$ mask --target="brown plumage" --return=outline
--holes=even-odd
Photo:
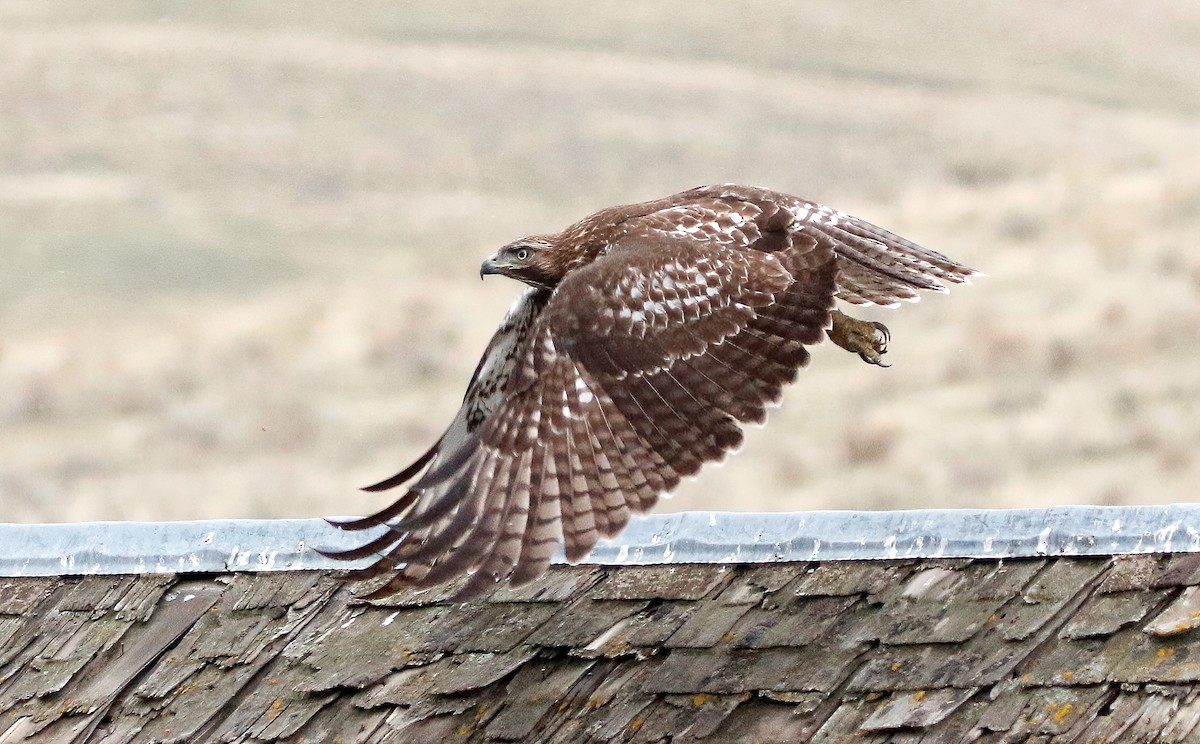
[[[442,438],[409,468],[365,490],[408,486],[398,501],[370,517],[334,524],[347,531],[387,526],[380,536],[355,549],[328,554],[348,560],[376,557],[369,567],[351,573],[355,579],[393,574],[372,596],[384,596],[409,585],[429,586],[470,574],[459,596],[468,598],[506,581],[516,586],[541,576],[561,543],[570,562],[584,559],[599,538],[616,536],[634,513],[646,511],[683,479],[741,444],[743,422],[760,423],[809,357],[807,347],[827,337],[876,365],[886,350],[887,328],[837,313],[833,301],[891,306],[969,279],[971,269],[864,221],[797,197],[752,187],[729,185],[698,188],[658,200],[603,209],[557,234],[530,237],[505,246],[482,265],[481,274],[502,274],[530,285],[506,317],[481,358],[459,412]]]

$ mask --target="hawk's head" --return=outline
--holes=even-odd
[[[480,275],[499,274],[513,278],[535,287],[547,289],[553,289],[563,277],[567,268],[554,243],[543,237],[529,237],[508,244],[484,261],[480,269]]]

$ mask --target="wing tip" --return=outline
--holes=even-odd
[[[444,436],[436,442],[424,453],[407,467],[394,475],[372,484],[359,488],[366,492],[377,492],[391,489],[408,481],[417,475],[439,452]]]
[[[353,518],[344,520],[326,517],[325,521],[333,527],[346,531],[360,531],[388,525],[391,520],[400,516],[411,508],[419,496],[418,492],[410,490],[383,509],[364,517]]]
[[[402,484],[413,476],[413,475],[406,470],[396,474],[376,483],[360,487],[359,490],[366,492],[378,492],[388,490]]]

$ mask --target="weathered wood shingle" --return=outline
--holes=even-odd
[[[1188,555],[997,560],[899,560],[733,566],[555,567],[537,583],[466,605],[452,603],[453,586],[364,604],[332,575],[323,572],[0,579],[0,741],[183,742],[663,741],[980,742],[1195,741],[1200,732],[1200,560]]]

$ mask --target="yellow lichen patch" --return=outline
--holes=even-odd
[[[266,680],[267,685],[278,685],[280,681],[279,682],[279,678],[271,677]]]
[[[472,730],[470,726],[466,724],[461,724],[457,730],[457,734],[461,737],[467,737],[471,734]]]
[[[589,697],[585,703],[585,710],[589,711],[597,709],[607,704],[611,698],[600,694],[594,694]]]
[[[868,702],[872,702],[881,698],[884,697],[885,693],[879,692],[871,692],[866,695],[866,699]]]
[[[1052,704],[1048,705],[1048,711],[1052,719],[1057,723],[1062,723],[1065,718],[1070,714],[1073,709],[1073,705],[1070,703],[1065,703],[1060,705]]]
[[[639,718],[635,718],[630,722],[629,726],[631,731],[635,732],[639,730],[644,724],[644,720]]]
[[[1067,681],[1072,679],[1076,674],[1072,671],[1068,671],[1061,672],[1060,676],[1062,680]]]
[[[898,661],[893,663],[890,667],[891,671],[896,671],[900,669],[902,665],[902,662]]]
[[[695,707],[700,707],[707,703],[709,699],[708,695],[702,693],[696,694],[693,698],[693,703]]]
[[[628,639],[622,639],[613,639],[604,644],[603,649],[607,654],[615,656],[621,654],[629,648],[629,644]]]
[[[737,638],[737,634],[731,630],[724,633],[721,637],[721,641],[725,643],[729,643]]]
[[[1173,647],[1165,647],[1157,649],[1156,656],[1159,662],[1163,661],[1169,656],[1173,655],[1174,651]]]
[[[918,691],[912,695],[912,699],[914,702],[918,702],[922,700],[926,695],[926,691],[922,690]]]
[[[282,700],[279,698],[275,698],[272,702],[267,712],[268,719],[273,720],[281,714],[284,706]]]

